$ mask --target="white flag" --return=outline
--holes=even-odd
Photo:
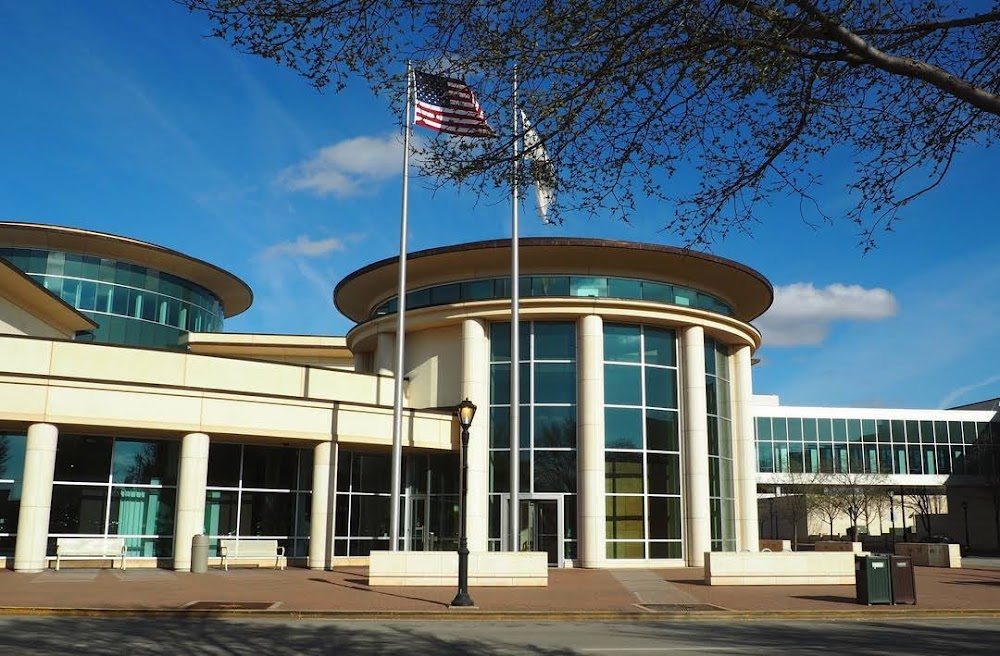
[[[526,117],[525,113],[521,109],[521,116],[524,129],[524,157],[532,161],[531,170],[535,188],[538,212],[544,224],[554,223],[548,217],[548,211],[555,198],[555,170],[537,132]]]

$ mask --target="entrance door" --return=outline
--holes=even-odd
[[[426,551],[431,549],[430,534],[428,530],[427,504],[427,498],[422,495],[408,496],[407,530],[405,534],[406,540],[406,550],[413,551]]]
[[[562,567],[564,549],[562,540],[564,522],[562,496],[524,495],[519,496],[519,551],[542,551],[548,553],[548,565],[554,567]],[[509,518],[507,510],[510,502],[509,495],[503,495],[501,518],[504,537],[508,535]],[[504,538],[504,549],[508,547]]]
[[[455,551],[458,546],[458,534],[459,512],[457,495],[425,495],[419,494],[405,496],[404,550],[413,551]]]
[[[554,500],[521,500],[519,516],[521,524],[521,551],[543,551],[548,553],[548,565],[553,566],[559,566],[561,546],[559,526],[559,503]]]

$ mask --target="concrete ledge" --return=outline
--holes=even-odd
[[[838,541],[817,541],[814,545],[814,550],[818,552],[849,552],[860,555],[863,551],[862,547],[862,543],[858,542]]]
[[[705,582],[709,585],[853,585],[855,581],[854,552],[788,552],[756,553],[706,552],[705,557]]]
[[[961,568],[961,546],[957,544],[935,543],[895,543],[895,554],[910,557],[913,566],[919,566],[953,568]]]
[[[458,557],[456,552],[406,552],[372,551],[369,558],[369,586],[457,586]],[[543,587],[548,585],[547,552],[476,552],[469,555],[469,585],[506,587],[521,586]]]

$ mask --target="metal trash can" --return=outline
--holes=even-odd
[[[856,601],[867,605],[892,603],[892,580],[890,570],[890,556],[855,556],[856,589]]]
[[[206,573],[208,570],[208,564],[209,539],[206,535],[198,534],[193,536],[192,540],[191,555],[191,573]]]
[[[915,583],[912,561],[909,556],[892,556],[890,562],[893,604],[916,604]]]

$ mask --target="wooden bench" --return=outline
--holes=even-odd
[[[286,565],[285,548],[278,545],[278,541],[274,539],[261,539],[251,538],[229,539],[224,538],[219,540],[219,552],[224,570],[228,571],[229,559],[275,559],[275,569],[285,570]]]
[[[60,570],[61,560],[76,559],[111,559],[113,564],[114,559],[121,557],[121,569],[126,570],[127,549],[124,538],[110,537],[58,537],[57,542],[55,564],[56,571]]]

